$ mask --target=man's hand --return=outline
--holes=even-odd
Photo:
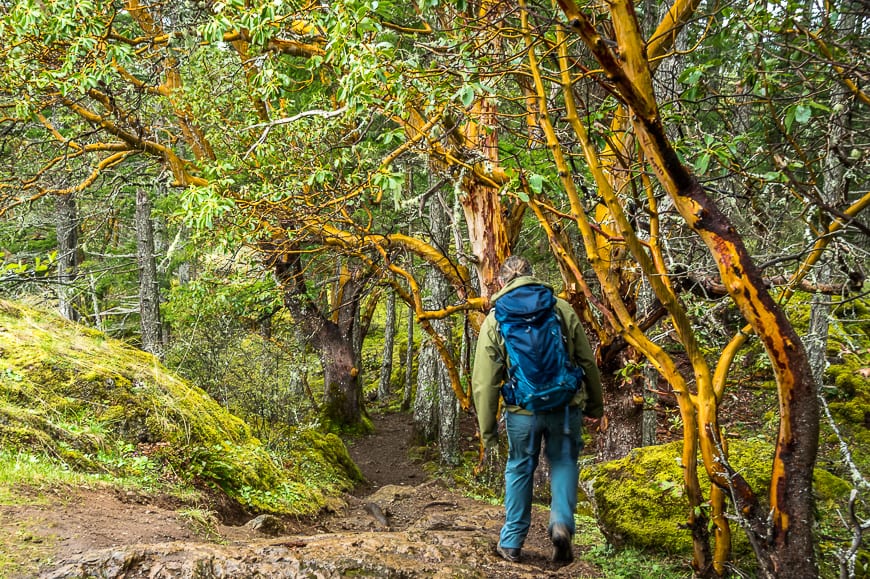
[[[474,475],[479,475],[485,471],[495,462],[499,462],[499,453],[497,445],[487,446],[488,447],[481,446],[479,461],[474,470]]]

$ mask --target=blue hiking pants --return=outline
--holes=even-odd
[[[575,530],[574,515],[577,499],[578,471],[577,460],[583,445],[581,436],[582,412],[578,407],[569,407],[566,414],[565,409],[533,415],[506,412],[506,427],[509,445],[509,453],[505,474],[505,523],[500,532],[500,545],[505,548],[521,548],[530,527],[534,472],[538,464],[542,440],[546,440],[546,453],[550,468],[550,482],[551,496],[549,530],[557,523],[565,524],[573,536]]]

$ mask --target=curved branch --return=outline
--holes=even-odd
[[[208,184],[207,180],[194,175],[187,170],[187,163],[183,160],[170,148],[157,142],[151,141],[122,129],[109,120],[77,103],[65,97],[59,101],[65,106],[83,119],[97,126],[126,143],[132,148],[146,152],[164,160],[172,172],[176,180],[174,185],[185,186],[203,186]]]

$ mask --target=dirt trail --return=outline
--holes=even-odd
[[[253,530],[249,525],[212,527],[217,533],[204,534],[168,504],[148,497],[83,488],[64,496],[42,496],[42,504],[0,508],[0,535],[25,539],[15,555],[31,562],[10,577],[203,578],[390,577],[569,578],[601,576],[596,568],[580,560],[562,568],[548,561],[550,546],[546,536],[547,513],[535,510],[522,564],[509,564],[495,555],[494,547],[503,514],[500,507],[465,498],[439,481],[428,480],[421,466],[409,461],[410,417],[393,413],[375,417],[376,433],[350,442],[349,451],[368,480],[332,512],[304,521],[282,521],[284,531],[274,538]]]

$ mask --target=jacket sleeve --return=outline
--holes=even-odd
[[[498,442],[497,423],[497,416],[500,388],[505,378],[505,355],[503,347],[498,341],[497,328],[494,316],[490,313],[482,324],[476,348],[474,364],[472,375],[472,392],[479,426],[482,439],[486,447],[496,446]]]
[[[585,415],[595,418],[603,417],[603,398],[600,374],[588,339],[578,316],[567,302],[562,301],[560,305],[570,337],[571,353],[572,361],[583,368],[585,375],[584,380],[586,387],[586,398],[584,410]]]

